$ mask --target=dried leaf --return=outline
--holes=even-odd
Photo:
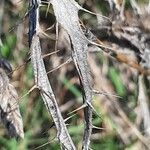
[[[45,105],[46,105],[48,111],[51,115],[55,123],[55,124],[57,131],[57,137],[60,142],[65,149],[70,149],[74,150],[75,148],[75,147],[69,134],[66,127],[65,123],[63,119],[60,111],[55,97],[52,90],[50,83],[49,83],[47,75],[43,61],[40,44],[39,37],[35,34],[33,37],[31,47],[31,58],[34,70],[35,80],[35,82],[40,91],[42,97]]]
[[[18,101],[18,96],[16,91],[14,87],[14,86],[9,83],[9,79],[4,69],[2,68],[0,68],[0,120],[4,125],[7,130],[9,135],[12,137],[18,138],[22,138],[24,137],[23,124],[22,119],[19,108]]]
[[[65,0],[51,0],[51,3],[53,7],[57,22],[66,30],[70,37],[73,48],[72,55],[73,61],[75,65],[78,72],[82,87],[83,87],[83,103],[90,104],[92,100],[91,80],[91,78],[87,60],[87,53],[88,45],[88,41],[84,35],[83,31],[81,29],[79,21],[78,12],[78,11],[83,8],[75,1]],[[89,149],[91,132],[92,132],[92,111],[91,107],[86,107],[84,108],[85,122],[85,127],[84,131],[83,140],[82,149],[86,150]]]
[[[35,33],[32,37],[30,51],[31,49],[31,60],[32,62],[35,79],[35,83],[36,85],[39,89],[45,105],[46,106],[48,111],[51,115],[54,121],[57,131],[57,137],[61,145],[61,149],[63,146],[63,149],[74,150],[76,149],[72,140],[69,134],[64,120],[62,116],[59,108],[54,94],[52,90],[51,85],[49,82],[45,68],[42,55],[41,53],[41,49],[40,40],[38,34],[40,29],[39,28],[39,10],[40,0],[34,0],[36,1],[32,1],[32,8],[35,9],[30,15],[36,16],[35,17],[34,19],[30,18],[29,17],[30,27],[34,26],[34,24],[36,25],[34,29],[33,27],[34,34]],[[33,6],[37,5],[38,4],[37,8]]]

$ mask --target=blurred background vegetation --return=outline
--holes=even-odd
[[[93,105],[100,116],[100,119],[97,115],[93,115],[93,122],[94,126],[99,127],[93,129],[91,140],[91,149],[96,150],[137,150],[148,149],[143,146],[149,137],[145,136],[140,106],[138,100],[138,71],[128,66],[111,58],[106,54],[100,51],[95,53],[89,53],[89,61],[94,88],[108,94],[95,95],[93,98]],[[28,9],[28,1],[16,0],[0,0],[0,56],[6,58],[12,64],[13,70],[12,83],[16,88],[20,98],[19,102],[24,125],[25,137],[23,140],[17,141],[9,137],[1,124],[0,129],[0,150],[16,150],[41,149],[46,150],[50,149],[55,150],[60,149],[58,141],[56,139],[56,131],[55,127],[50,127],[53,123],[48,114],[41,98],[38,90],[34,90],[26,96],[24,96],[34,84],[33,72],[31,64],[29,60],[30,56],[30,51],[28,45],[28,19],[27,15]],[[55,24],[56,22],[52,7],[48,8],[46,1],[42,1],[40,13],[41,29],[46,33],[41,35],[42,51],[43,55],[50,53],[56,50],[60,50],[59,52],[50,56],[44,58],[46,69],[49,71],[63,63],[69,58],[71,50],[66,33],[62,28],[59,28],[59,36],[56,44]],[[70,63],[48,74],[51,85],[56,96],[64,118],[70,117],[70,112],[82,105],[81,89],[77,73],[73,64],[74,63]],[[83,111],[81,110],[74,113],[76,115],[67,121],[69,131],[78,149],[81,149],[82,134],[83,128]],[[89,10],[98,13],[100,13],[109,17],[110,16],[109,3],[105,0],[79,0],[80,5]],[[99,22],[95,16],[84,12],[79,12],[79,16],[85,26],[98,32],[97,28]],[[148,4],[148,1],[138,0],[139,5]],[[125,6],[130,11],[131,7],[129,1],[127,0]],[[113,96],[118,94],[121,98]],[[95,49],[95,47],[90,47],[90,49]],[[147,98],[149,100],[148,95]]]

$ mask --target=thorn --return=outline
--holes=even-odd
[[[101,91],[95,90],[91,90],[95,93],[93,94],[100,94],[106,96],[112,96],[118,98],[123,99],[121,96],[109,93]]]
[[[55,123],[53,121],[52,123],[48,129],[47,128],[47,131],[46,131],[41,134],[44,134],[49,131],[48,130],[49,129],[52,129],[50,128],[55,127]],[[65,119],[64,118],[64,122],[66,122],[71,118],[77,114],[74,114],[70,116]],[[67,125],[67,124],[66,123],[66,125]],[[68,123],[68,125],[69,125],[69,124]]]
[[[47,74],[48,74],[56,70],[69,63],[72,61],[72,58],[68,58],[70,59],[66,60],[66,62],[62,63],[64,64],[59,65],[53,69],[47,72]]]
[[[38,32],[38,33],[43,35],[48,38],[55,41],[55,38],[51,36],[50,36],[46,33],[45,33],[39,26],[37,30]]]
[[[30,59],[30,56],[25,62],[14,69],[13,69],[11,73],[12,73],[18,70],[22,67],[28,63],[29,63]]]
[[[55,127],[55,123],[53,121],[51,125],[50,126],[50,127],[47,128],[49,129],[45,129],[47,130],[41,133],[44,134],[48,132],[48,130],[52,128],[53,127]]]
[[[89,150],[95,150],[93,149],[89,147]]]
[[[32,92],[34,89],[38,88],[37,85],[33,85],[35,86],[31,87],[29,91],[21,97],[18,99],[22,99]]]
[[[45,31],[52,30],[50,29],[54,28],[55,24],[54,22],[54,24],[45,30]]]
[[[33,85],[35,86],[31,87],[29,91],[25,94],[19,98],[18,97],[18,102],[15,102],[12,106],[12,107],[18,104],[19,101],[29,94],[36,88],[37,88],[37,85]]]
[[[64,120],[66,122],[67,121],[76,115],[77,114],[74,114],[68,117]]]
[[[49,0],[46,12],[45,17],[47,17],[49,9],[51,4]]]
[[[93,127],[91,128],[101,130],[106,130],[106,128],[97,127],[93,125]]]
[[[69,113],[70,114],[71,114],[80,110],[88,106],[86,105],[88,104],[83,104],[83,105]]]
[[[110,22],[112,22],[110,18],[105,16],[98,13],[95,13],[86,9],[82,7],[80,7],[80,9],[90,14],[98,16],[103,18],[109,21]]]
[[[50,56],[59,52],[61,50],[58,50],[44,55],[42,57],[44,58]]]
[[[64,124],[67,126],[71,125],[67,123],[68,124]]]
[[[86,101],[87,104],[93,111],[101,120],[103,118],[100,116],[92,105],[91,103],[87,102]]]
[[[49,141],[33,149],[35,150],[39,149],[51,143],[52,141],[56,139],[56,136]]]

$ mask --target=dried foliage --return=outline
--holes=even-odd
[[[7,70],[9,65],[6,61],[2,60],[1,59],[0,66],[0,120],[4,125],[7,130],[9,135],[12,137],[18,138],[22,138],[24,137],[23,124],[22,119],[19,108],[18,101],[18,95],[16,91],[16,90],[13,85],[11,85],[9,80],[8,75],[7,75],[5,70]],[[6,63],[6,67],[5,65]]]
[[[150,72],[150,45],[149,14],[150,2],[143,6],[134,0],[106,0],[108,1],[98,0],[79,1],[71,0],[30,0],[27,15],[25,15],[23,23],[17,27],[17,45],[13,53],[13,57],[18,58],[18,64],[16,70],[14,70],[14,80],[19,80],[20,83],[15,84],[20,93],[27,90],[26,94],[20,98],[28,97],[24,101],[27,114],[25,116],[25,127],[27,132],[31,129],[33,134],[28,138],[35,139],[43,137],[43,130],[46,130],[46,140],[54,134],[54,128],[58,134],[56,136],[59,143],[54,144],[49,141],[43,145],[40,143],[30,143],[27,148],[40,148],[49,144],[47,148],[57,149],[58,145],[63,149],[82,149],[86,150],[91,148],[96,149],[138,149],[149,150],[150,141],[150,106],[149,102],[150,96],[150,78],[149,80]],[[28,46],[29,41],[30,57],[26,56],[27,62],[18,57],[20,49]],[[52,120],[52,125],[48,124],[50,117],[45,113],[46,109],[37,103],[42,100],[39,99],[39,92],[41,96],[49,114],[51,114]],[[21,10],[24,2],[17,4],[13,1],[10,1],[13,6]],[[30,58],[34,76],[34,81],[28,70]],[[28,42],[24,36],[26,33],[29,29],[28,38]],[[33,115],[33,123],[30,127],[32,113],[37,115]],[[40,118],[42,123],[34,123]],[[9,84],[9,80],[5,71],[4,72]],[[66,122],[71,123],[68,127]],[[44,114],[47,117],[44,121]],[[49,134],[47,131],[50,125]],[[36,106],[39,108],[37,112]],[[68,115],[74,114],[68,117]]]

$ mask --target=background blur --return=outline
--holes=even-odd
[[[98,51],[96,47],[90,45],[88,57],[94,88],[106,94],[95,95],[93,98],[93,105],[100,117],[93,115],[93,125],[99,128],[93,129],[91,140],[91,149],[96,150],[143,150],[148,148],[150,137],[150,118],[149,114],[150,102],[150,86],[148,76],[139,75],[138,70],[133,68],[129,67],[128,62],[122,63],[109,56],[109,54]],[[30,57],[30,52],[28,46],[28,19],[27,15],[28,9],[28,1],[16,0],[0,0],[0,56],[6,58],[12,64],[13,70],[12,83],[16,88],[20,97],[26,94],[34,84],[34,80],[32,68],[30,61],[28,61]],[[24,140],[18,142],[14,139],[9,138],[9,137],[1,124],[0,127],[0,149],[3,150],[18,150],[37,149],[60,149],[59,144],[55,138],[56,136],[56,132],[55,127],[51,127],[52,121],[49,116],[41,98],[38,90],[33,90],[31,93],[20,99],[20,107],[23,119],[24,125],[25,136]],[[52,7],[48,8],[48,4],[46,1],[42,1],[42,5],[40,9],[40,16],[41,28],[43,32],[41,35],[42,51],[43,55],[53,52],[57,49],[60,51],[44,58],[45,64],[47,71],[49,71],[68,60],[71,52],[71,46],[68,39],[67,33],[59,26],[58,31],[59,35],[56,43],[56,22]],[[70,117],[69,111],[70,112],[82,105],[81,89],[77,73],[73,64],[74,63],[70,63],[48,74],[50,82],[58,102],[64,118]],[[105,44],[117,50],[132,60],[140,61],[138,52],[132,51],[132,48],[129,43],[124,43],[125,46],[119,45],[120,41],[113,42],[109,37],[102,36],[103,32],[101,30],[106,19],[83,12],[79,12],[79,16],[85,26],[95,33],[97,37],[101,39]],[[78,0],[81,6],[93,12],[102,14],[112,19],[112,21],[117,20],[117,12],[122,4],[121,0],[115,1],[113,11],[110,8],[108,1],[104,0]],[[67,121],[69,131],[78,149],[81,149],[82,134],[83,128],[83,111],[81,110],[76,112],[74,117]],[[127,15],[126,14],[125,26],[132,27],[132,20],[145,33],[149,33],[149,27],[142,29],[141,21],[144,25],[144,19],[139,20],[134,18],[133,11],[129,0],[127,0],[124,7]],[[144,0],[137,0],[139,7],[143,8],[148,5],[148,1]],[[121,24],[117,23],[119,31]],[[116,29],[116,34],[120,34]],[[144,102],[140,100],[144,98]],[[144,114],[143,110],[147,110]]]

